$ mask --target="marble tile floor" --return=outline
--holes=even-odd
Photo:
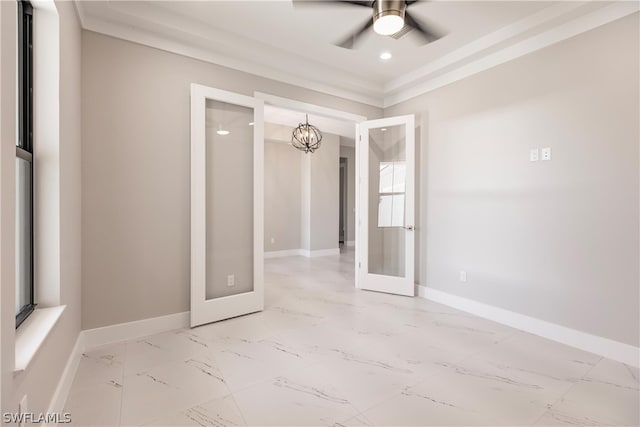
[[[297,257],[266,260],[266,309],[262,312],[192,329],[177,330],[87,351],[82,359],[64,410],[72,414],[73,425],[132,426],[561,426],[640,426],[638,369],[424,300],[356,290],[353,286],[353,252],[339,256],[308,259]]]

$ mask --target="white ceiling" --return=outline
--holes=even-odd
[[[372,16],[366,8],[336,5],[329,7],[294,7],[290,0],[232,1],[111,1],[75,1],[84,28],[106,34],[318,90],[377,106],[387,106],[588,30],[638,10],[638,2],[518,1],[440,1],[418,2],[408,9],[417,17],[434,24],[448,34],[444,38],[423,47],[411,32],[399,41],[370,32],[354,50],[341,49],[333,44]],[[378,58],[382,51],[390,51],[394,58],[385,62]]]

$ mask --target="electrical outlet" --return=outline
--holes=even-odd
[[[227,286],[232,287],[230,286],[235,286],[235,275],[232,274],[227,276]]]
[[[460,283],[461,282],[466,283],[467,281],[467,275],[466,271],[460,271],[459,276]]]
[[[530,160],[531,162],[535,162],[539,160],[539,149],[535,148],[530,150]]]
[[[542,156],[541,156],[543,161],[546,161],[551,160],[551,149],[550,147],[546,147],[541,150]]]

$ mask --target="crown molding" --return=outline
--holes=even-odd
[[[105,17],[88,14],[81,1],[74,0],[83,29],[207,62],[270,79],[381,108],[384,102],[382,85],[365,80],[356,75],[342,71],[322,63],[294,56],[282,50],[266,45],[259,46],[259,53],[271,57],[280,67],[266,65],[232,56],[229,52],[236,51],[244,46],[249,47],[249,41],[240,37],[192,23],[180,22],[180,18],[167,13],[160,8],[144,4],[138,6],[140,14],[136,19],[144,19],[144,26],[138,26],[125,21],[132,17],[125,14],[129,11],[117,10],[118,16],[123,17],[125,23]],[[301,70],[314,70],[315,76],[303,76]],[[209,47],[203,47],[191,42],[195,40],[202,42]],[[213,47],[226,48],[227,52],[214,49]],[[331,76],[330,83],[325,83],[326,76]],[[253,49],[260,43],[251,41]],[[147,27],[156,26],[155,31]],[[297,68],[299,72],[288,71]]]
[[[577,2],[563,2],[543,9],[509,25],[486,35],[427,64],[423,67],[400,76],[384,85],[384,90],[386,94],[410,88],[417,82],[442,70],[501,43],[571,11],[578,9],[584,4]]]
[[[489,69],[583,33],[637,12],[640,10],[640,4],[636,2],[616,2],[558,25],[550,29],[527,38],[468,63],[462,64],[445,73],[421,81],[412,85],[405,83],[402,90],[385,92],[384,108],[386,108],[424,94]],[[426,67],[422,70],[426,75],[434,73],[445,66],[440,67],[436,66]],[[553,12],[559,12],[559,16],[563,14],[561,9],[566,9],[564,14],[574,8],[555,7]],[[394,83],[396,87],[400,87],[404,82],[398,78]],[[452,54],[450,58],[454,58],[457,51]],[[512,31],[505,31],[505,35]],[[532,24],[533,20],[527,22]],[[564,3],[557,6],[564,6]]]
[[[80,24],[81,28],[85,28],[85,23],[84,25],[85,18],[85,14],[84,9],[82,5],[82,2],[78,0],[73,0],[73,4],[75,9],[78,20]]]
[[[112,12],[124,20],[88,14],[82,1],[73,0],[81,24],[84,29],[173,53],[245,72],[262,77],[339,97],[380,108],[386,108],[411,99],[572,37],[637,12],[640,8],[640,3],[634,1],[598,2],[559,2],[459,48],[416,70],[412,70],[382,85],[366,80],[359,76],[305,58],[301,58],[271,46],[259,45],[261,54],[266,52],[276,66],[239,58],[230,53],[259,43],[200,25],[190,25],[156,6],[141,4],[134,10],[125,10],[116,5]],[[143,25],[132,25],[134,19],[144,19]],[[216,41],[209,43],[192,43],[198,41]],[[153,26],[167,31],[152,30]],[[296,63],[297,72],[290,66]]]

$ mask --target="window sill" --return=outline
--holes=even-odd
[[[16,331],[15,342],[15,361],[14,376],[25,371],[58,321],[66,307],[67,306],[59,306],[49,308],[37,309],[24,321]]]

